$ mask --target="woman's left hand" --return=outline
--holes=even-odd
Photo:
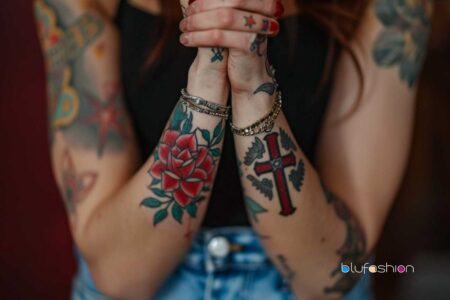
[[[233,93],[251,96],[262,82],[272,81],[271,74],[266,69],[266,59],[267,37],[276,35],[280,29],[276,18],[282,14],[284,9],[280,0],[197,0],[190,4],[186,11],[186,18],[181,21],[180,28],[183,33],[179,40],[187,47],[202,47],[229,48],[228,75]]]

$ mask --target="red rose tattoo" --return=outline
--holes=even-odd
[[[178,223],[183,224],[183,217],[187,211],[187,217],[196,218],[198,205],[205,197],[204,193],[211,191],[214,169],[217,164],[221,154],[221,150],[218,146],[223,139],[224,131],[224,122],[220,121],[212,131],[198,127],[193,130],[193,113],[181,104],[177,104],[169,123],[169,127],[164,133],[153,154],[154,161],[148,172],[151,178],[151,182],[148,188],[156,196],[143,199],[140,205],[149,208],[158,209],[153,216],[153,224],[156,225],[171,215]]]
[[[183,207],[189,204],[193,199],[199,195],[203,187],[210,184],[214,164],[212,156],[210,155],[206,146],[199,146],[197,142],[197,138],[195,134],[181,134],[179,131],[167,130],[164,135],[158,150],[159,160],[154,162],[149,172],[152,177],[161,181],[161,188],[168,193],[172,193],[174,200]]]

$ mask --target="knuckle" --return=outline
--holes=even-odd
[[[218,11],[218,18],[219,22],[222,27],[229,27],[233,22],[233,11],[229,9],[222,9]]]
[[[277,11],[277,0],[269,0],[269,3],[267,4],[267,8],[269,12],[271,15],[275,15]]]
[[[244,6],[244,4],[246,0],[233,0],[232,3],[233,7],[241,7],[243,4]]]
[[[223,33],[222,31],[218,29],[215,29],[210,32],[211,37],[211,42],[215,45],[221,44],[223,40]]]

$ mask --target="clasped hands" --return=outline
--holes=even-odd
[[[279,24],[277,20],[284,12],[284,7],[280,0],[180,0],[184,15],[184,19],[179,24],[181,32],[180,41],[184,46],[199,48],[198,55],[191,68],[189,79],[198,82],[200,77],[204,81],[220,84],[229,85],[233,96],[250,99],[262,84],[274,81],[273,76],[267,61],[267,37],[275,36],[279,31]],[[269,89],[265,94],[271,94]],[[228,86],[225,90],[228,94]]]

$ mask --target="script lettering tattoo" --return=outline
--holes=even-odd
[[[97,180],[98,174],[92,171],[77,172],[70,152],[67,148],[64,152],[61,167],[62,165],[62,177],[61,188],[64,202],[67,210],[70,214],[74,214],[76,210],[76,205],[82,202],[89,194],[92,190]]]
[[[277,262],[279,266],[282,274],[289,286],[291,286],[292,282],[294,279],[296,275],[295,270],[294,272],[288,263],[287,258],[283,255],[280,254],[276,256],[276,264]]]
[[[376,40],[373,51],[373,57],[378,66],[385,67],[394,67],[398,66],[401,80],[407,83],[408,87],[413,87],[417,82],[422,65],[426,55],[426,46],[428,39],[431,24],[430,17],[432,10],[432,1],[428,0],[376,0],[374,5],[375,13],[380,22],[383,24],[384,28]]]
[[[221,153],[219,146],[224,137],[224,122],[220,120],[211,133],[208,129],[193,128],[193,112],[180,103],[176,107],[170,121],[169,128],[164,132],[160,142],[154,151],[154,161],[148,172],[151,178],[148,188],[155,196],[143,199],[140,206],[157,209],[153,217],[154,227],[170,216],[181,225],[186,211],[189,218],[196,218],[199,203],[205,199],[204,193],[211,190],[213,171],[219,160]]]
[[[351,263],[355,265],[362,265],[367,257],[365,236],[359,224],[343,201],[339,199],[327,190],[325,192],[328,204],[332,205],[339,219],[343,221],[346,226],[346,236],[344,244],[336,251],[340,258],[339,264],[331,273],[331,277],[337,279],[334,285],[324,288],[324,293],[328,294],[333,293],[339,293],[343,295],[347,293],[354,285],[358,281],[360,274],[351,272],[347,273],[341,273],[341,263],[348,265]]]
[[[276,132],[272,132],[264,136],[265,145],[257,136],[248,149],[245,155],[244,162],[247,166],[253,166],[253,170],[256,176],[250,174],[246,177],[258,191],[270,200],[274,196],[273,192],[275,191],[280,203],[281,208],[280,215],[285,216],[292,215],[296,209],[292,203],[286,172],[286,168],[294,168],[291,172],[290,180],[295,190],[299,191],[304,179],[304,168],[302,173],[303,162],[301,159],[297,167],[297,159],[292,151],[286,151],[287,153],[283,156],[281,143],[279,140],[280,133]],[[268,154],[268,160],[264,161],[260,161],[266,152],[266,147]],[[268,178],[258,178],[269,174],[273,176],[274,182]]]

